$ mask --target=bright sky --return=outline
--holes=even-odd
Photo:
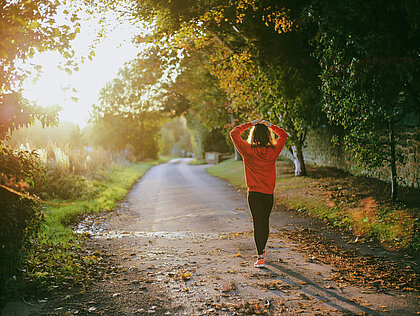
[[[85,63],[79,65],[80,70],[70,75],[66,72],[57,68],[59,62],[63,60],[59,53],[49,52],[39,54],[29,61],[43,66],[42,74],[40,80],[35,83],[28,79],[24,84],[24,96],[32,101],[37,101],[40,106],[60,105],[63,109],[60,113],[60,121],[68,121],[79,124],[82,128],[86,124],[92,104],[97,103],[99,90],[109,81],[116,77],[118,70],[126,62],[135,58],[142,48],[137,47],[130,41],[134,35],[139,34],[139,30],[127,22],[122,22],[119,26],[115,21],[114,25],[118,25],[104,37],[95,49],[95,55],[92,60],[86,59]],[[90,51],[89,47],[95,38],[97,30],[97,23],[95,20],[81,21],[81,31],[71,45],[78,55],[83,55],[87,57]],[[109,14],[108,20],[116,19],[113,15]],[[71,87],[67,91],[63,91],[62,87]],[[72,97],[78,98],[78,102],[73,101]],[[73,87],[78,92],[72,92]]]

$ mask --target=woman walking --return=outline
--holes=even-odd
[[[276,174],[275,164],[277,159],[285,144],[288,134],[281,128],[266,121],[255,120],[235,127],[229,134],[235,146],[243,158],[244,162],[246,184],[248,189],[248,204],[253,218],[254,236],[258,257],[254,266],[260,268],[264,267],[265,261],[265,248],[269,233],[269,219],[273,204],[273,194],[275,186]],[[242,132],[252,127],[249,134],[248,141],[244,141],[241,137]],[[273,132],[277,134],[278,138],[276,139]]]

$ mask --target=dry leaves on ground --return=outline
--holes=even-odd
[[[352,250],[346,250],[321,236],[316,231],[308,229],[298,230],[279,229],[278,231],[271,234],[270,238],[279,238],[299,243],[296,250],[307,255],[310,261],[318,261],[330,265],[334,267],[332,278],[337,281],[351,284],[352,285],[363,285],[382,291],[391,289],[407,291],[420,291],[419,277],[412,268],[408,265],[384,259],[374,256],[362,256]]]

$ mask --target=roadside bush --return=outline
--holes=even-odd
[[[27,198],[24,198],[20,195],[25,195],[31,188],[34,182],[34,178],[39,177],[43,169],[36,152],[27,150],[14,150],[0,141],[0,184],[5,187],[0,187],[0,285],[2,291],[10,289],[12,277],[23,262],[25,255],[30,247],[31,239],[37,235],[43,219],[43,215],[37,203]]]
[[[47,247],[51,242],[49,238],[45,239],[48,222],[43,225],[44,219],[44,210],[36,200],[36,195],[44,200],[55,199],[63,200],[74,199],[89,199],[98,195],[104,189],[101,178],[105,177],[104,171],[109,169],[113,166],[128,164],[127,157],[131,154],[127,151],[115,154],[101,148],[77,148],[68,144],[60,147],[52,143],[42,149],[32,150],[28,144],[17,149],[0,142],[0,197],[0,300],[6,295],[13,293],[21,283],[14,280],[21,276],[25,268],[29,274],[28,267],[31,267],[31,273],[37,270],[36,264],[40,249]]]
[[[18,268],[22,266],[26,255],[31,246],[31,241],[38,233],[44,218],[43,214],[39,205],[35,202],[26,198],[22,198],[1,188],[0,191],[0,216],[2,220],[0,222],[0,277],[1,291],[5,292],[12,289],[13,277],[16,273]]]
[[[51,169],[46,172],[46,174],[36,181],[35,186],[35,192],[40,198],[45,199],[54,199],[67,200],[75,198],[87,197],[90,192],[87,179],[83,176],[71,173],[65,173],[59,169]]]
[[[43,175],[35,180],[34,193],[44,200],[53,199],[67,200],[81,198],[88,198],[94,196],[101,188],[95,184],[96,182],[90,180],[101,179],[103,171],[114,165],[121,166],[128,164],[131,153],[127,150],[116,153],[113,153],[101,147],[78,147],[68,143],[59,144],[49,143],[46,147],[35,150],[45,165],[46,170]],[[25,147],[28,151],[30,146],[28,143]]]

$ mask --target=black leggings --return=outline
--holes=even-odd
[[[252,192],[248,192],[248,204],[253,218],[254,234],[254,239],[256,244],[258,256],[259,255],[263,254],[267,241],[269,233],[269,219],[270,215],[273,205],[273,194],[267,194],[258,192],[254,192],[250,191]]]

